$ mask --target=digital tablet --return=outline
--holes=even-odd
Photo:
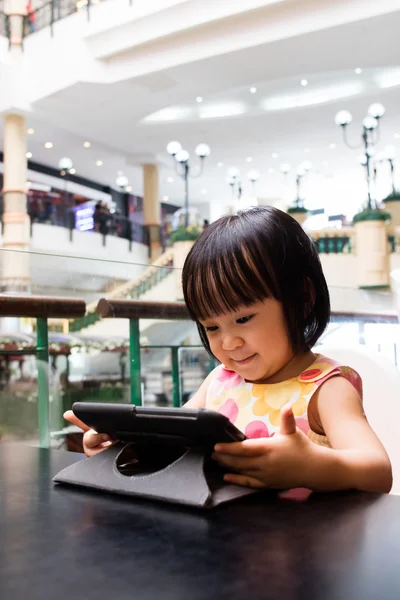
[[[180,444],[211,447],[218,443],[236,442],[245,440],[246,436],[230,422],[228,418],[217,412],[205,409],[190,409],[155,407],[139,407],[129,404],[114,404],[83,402],[75,402],[72,407],[73,412],[79,419],[99,433],[108,433],[111,438],[123,441],[138,442]]]

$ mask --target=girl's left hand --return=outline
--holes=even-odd
[[[307,473],[312,469],[313,461],[317,453],[317,446],[297,427],[291,406],[284,406],[281,411],[281,418],[280,431],[270,438],[249,439],[241,442],[216,445],[212,457],[222,466],[235,472],[224,475],[224,480],[231,483],[254,488],[272,488],[285,489],[301,487],[306,487],[305,482],[308,478]]]

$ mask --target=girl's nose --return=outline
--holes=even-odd
[[[242,338],[235,336],[230,335],[226,335],[223,339],[222,344],[222,349],[225,351],[232,351],[242,346],[244,342]]]

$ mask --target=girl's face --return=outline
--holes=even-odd
[[[295,359],[288,333],[281,303],[273,298],[267,298],[262,302],[258,302],[250,307],[244,306],[240,307],[235,311],[201,321],[206,331],[212,353],[226,368],[234,371],[247,380],[253,382],[267,382],[271,380],[280,380],[295,376],[296,372],[291,373],[285,367],[291,365],[295,368]]]

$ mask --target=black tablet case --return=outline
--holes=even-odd
[[[159,470],[142,474],[128,475],[121,473],[118,466],[122,453],[133,444],[119,442],[94,456],[73,464],[59,472],[52,480],[56,483],[67,484],[146,499],[163,501],[171,503],[191,506],[204,509],[210,509],[227,502],[256,493],[258,490],[232,484],[223,481],[223,471],[210,458],[210,452],[201,447],[187,447],[179,458],[174,458],[165,466]],[[160,445],[158,450],[163,452]]]

